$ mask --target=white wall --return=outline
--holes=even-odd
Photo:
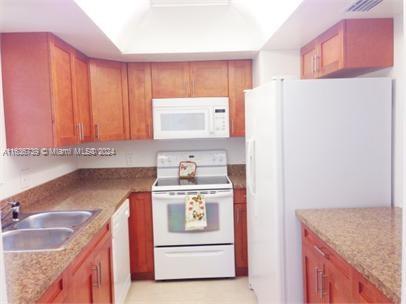
[[[3,105],[3,94],[1,76],[0,72],[0,200],[27,189],[38,185],[72,171],[76,170],[76,163],[74,158],[48,157],[9,157],[3,156],[5,145],[5,131]],[[0,71],[1,69],[1,61],[0,63]]]
[[[403,14],[400,14],[394,17],[394,67],[359,76],[362,77],[389,77],[393,79],[393,96],[394,118],[393,151],[393,199],[395,206],[403,206],[404,196],[406,193],[404,189],[404,181],[405,183],[404,170],[404,139],[405,135],[403,121],[404,121],[405,113],[404,98],[406,97],[405,86],[405,71],[404,67],[405,63],[404,46],[405,41],[403,35]]]
[[[159,151],[186,150],[198,150],[225,149],[227,152],[229,164],[245,164],[245,145],[244,138],[229,138],[227,139],[209,139],[177,140],[152,140],[130,141],[126,141],[107,143],[101,143],[82,145],[84,147],[108,147],[115,148],[117,152],[117,156],[107,157],[91,157],[87,158],[83,157],[77,159],[78,167],[83,168],[98,168],[121,167],[145,167],[156,166],[156,153]]]
[[[257,55],[253,61],[253,84],[255,88],[260,85],[270,81],[272,77],[279,76],[287,76],[300,77],[300,55],[299,50],[274,50],[270,51],[260,51]]]

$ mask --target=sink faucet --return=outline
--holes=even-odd
[[[6,220],[11,213],[11,218],[12,222],[16,222],[19,221],[20,210],[21,206],[20,202],[16,201],[12,201],[7,204],[1,207],[0,210],[1,219],[3,228],[6,226],[8,226],[7,223],[10,220]],[[10,208],[10,210],[6,212],[6,209],[8,205]]]
[[[11,201],[13,202],[9,202],[11,209],[12,214],[12,218],[13,222],[15,222],[19,221],[20,209],[21,205],[20,202],[16,201]]]

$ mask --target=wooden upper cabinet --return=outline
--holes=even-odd
[[[129,63],[128,66],[129,101],[130,123],[130,129],[131,139],[153,139],[152,124],[152,94],[151,71],[151,63]]]
[[[319,37],[318,42],[318,46],[317,54],[315,60],[315,67],[317,76],[320,77],[331,74],[344,68],[344,32],[345,22],[341,22],[324,33]]]
[[[190,96],[189,62],[161,62],[159,63],[151,63],[152,73],[152,94],[153,98],[173,98],[186,97]]]
[[[316,46],[314,42],[313,42],[301,49],[301,74],[303,79],[308,79],[315,78],[316,72],[316,59],[317,51]]]
[[[229,101],[230,123],[230,136],[240,137],[245,136],[245,99],[244,90],[252,88],[252,64],[251,60],[234,60],[229,62],[229,69],[228,73],[229,89]]]
[[[124,63],[104,60],[90,59],[90,71],[91,93],[94,129],[95,139],[100,141],[119,140],[129,139],[129,115],[128,94],[127,71],[127,65]]]
[[[228,96],[228,61],[197,61],[190,63],[190,96],[195,97],[224,97]]]
[[[344,77],[356,76],[360,74],[387,67],[393,66],[393,50],[394,46],[393,27],[393,19],[389,18],[382,18],[380,19],[347,19],[338,23],[312,41],[301,49],[302,63],[302,78]]]
[[[193,62],[172,62],[152,63],[152,94],[153,98],[171,98],[194,97],[213,97],[228,96],[229,87],[228,78],[228,61],[195,61]]]
[[[75,108],[73,90],[73,74],[74,54],[72,49],[54,36],[50,36],[51,78],[51,93],[53,98],[54,128],[56,137],[55,138],[55,145],[60,146],[76,144],[78,140],[77,133],[77,126],[75,114]]]
[[[50,33],[5,33],[1,35],[2,61],[2,68],[7,147],[11,148],[26,147],[52,147],[76,144],[78,140],[78,135],[74,94],[73,76],[74,49]]]
[[[93,141],[93,128],[92,113],[90,95],[89,63],[87,58],[82,55],[77,53],[74,59],[74,70],[75,96],[77,111],[77,118],[79,137],[79,142],[86,142]]]

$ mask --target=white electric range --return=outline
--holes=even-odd
[[[180,152],[160,152],[157,156],[157,178],[152,187],[152,201],[153,217],[155,280],[163,280],[201,278],[235,277],[234,244],[233,188],[231,182],[227,175],[227,157],[225,151],[182,151]],[[205,197],[206,205],[207,226],[204,230],[190,231],[185,231],[185,196],[198,193]],[[196,179],[191,180],[178,179],[180,161],[193,161],[197,163]]]

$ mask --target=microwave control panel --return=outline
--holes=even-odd
[[[214,131],[217,133],[222,133],[227,132],[229,127],[228,123],[229,117],[228,111],[226,108],[222,107],[218,107],[214,108]]]

